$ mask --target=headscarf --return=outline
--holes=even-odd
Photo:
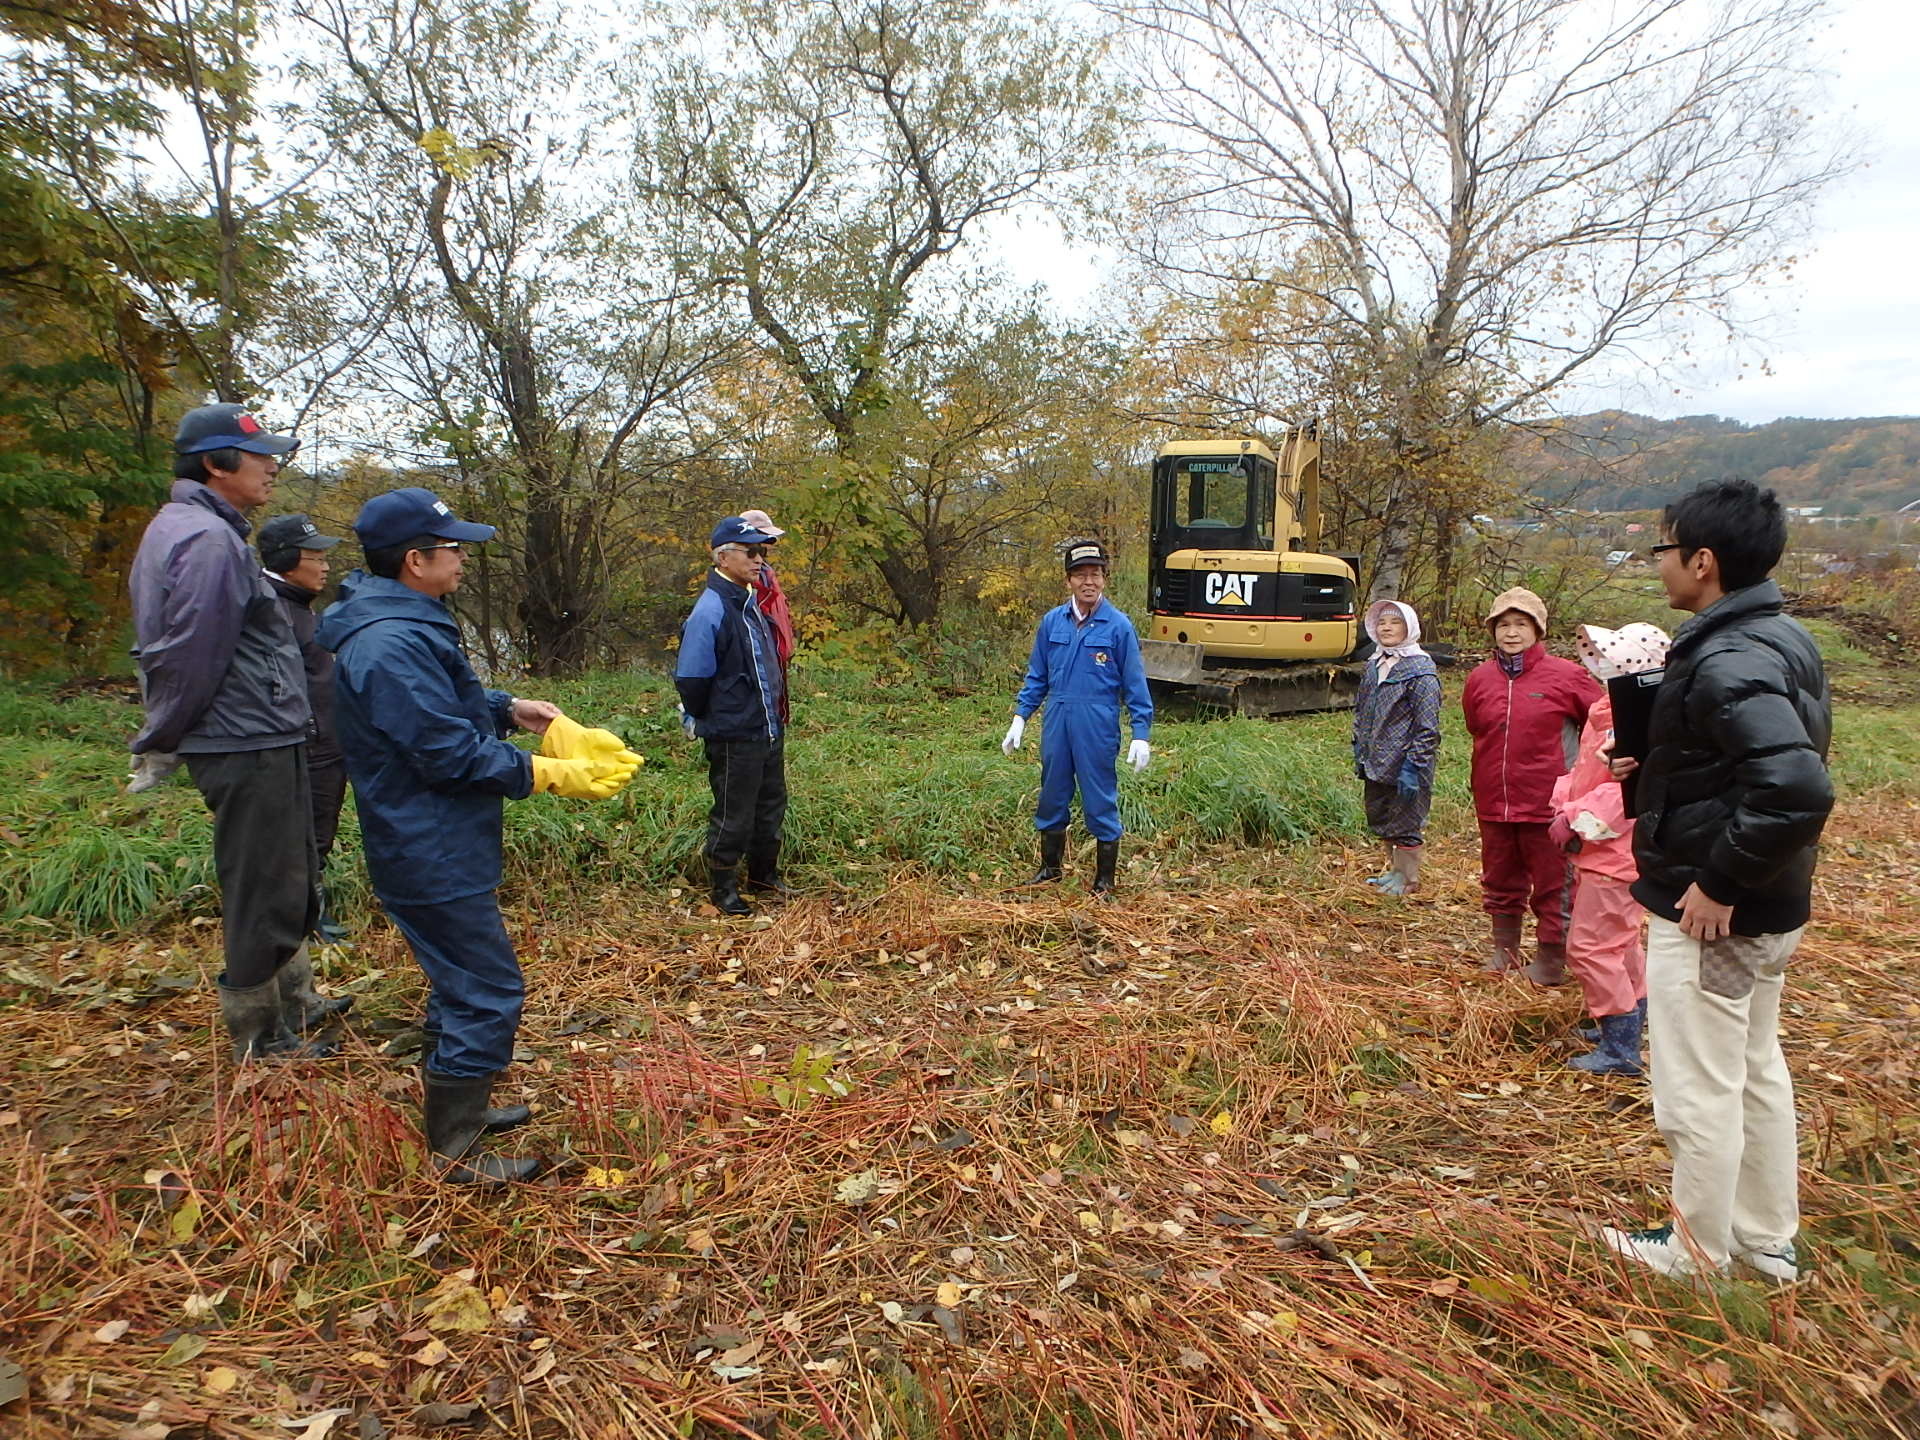
[[[1396,600],[1380,600],[1369,606],[1364,622],[1366,633],[1378,648],[1373,660],[1383,677],[1399,659],[1428,654],[1419,644],[1421,629],[1418,617],[1411,606]],[[1406,626],[1406,638],[1399,644],[1389,647],[1380,644],[1377,629],[1378,619],[1389,609],[1397,611]]]
[[[1617,676],[1655,670],[1664,666],[1671,641],[1665,632],[1648,623],[1636,622],[1614,630],[1588,625],[1579,626],[1577,643],[1582,662],[1602,682]]]

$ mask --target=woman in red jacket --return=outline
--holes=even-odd
[[[1469,675],[1462,697],[1466,723],[1473,740],[1471,779],[1481,837],[1483,907],[1492,921],[1492,948],[1486,968],[1496,972],[1519,968],[1524,915],[1530,907],[1536,916],[1536,955],[1525,971],[1537,985],[1565,983],[1565,944],[1571,901],[1570,866],[1549,835],[1554,784],[1573,764],[1586,714],[1603,691],[1581,665],[1546,653],[1547,615],[1545,603],[1533,591],[1514,587],[1497,596],[1487,616],[1496,652]]]

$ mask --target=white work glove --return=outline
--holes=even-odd
[[[696,722],[693,716],[685,711],[683,705],[677,707],[680,713],[680,724],[685,738],[689,740],[697,738]]]
[[[149,751],[133,757],[127,785],[127,794],[139,794],[156,788],[167,780],[182,762],[181,757],[175,753]]]
[[[1126,758],[1127,762],[1136,773],[1143,771],[1148,765],[1151,753],[1151,748],[1148,742],[1142,739],[1135,739],[1130,742]]]
[[[1022,745],[1026,722],[1023,717],[1016,716],[1012,721],[1001,743],[1003,754],[1010,756]]]

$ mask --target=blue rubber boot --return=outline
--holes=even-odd
[[[1588,1073],[1639,1076],[1644,1073],[1640,1058],[1640,1045],[1643,1023],[1642,1013],[1637,1009],[1623,1014],[1599,1017],[1600,1041],[1593,1052],[1570,1059],[1567,1064]]]

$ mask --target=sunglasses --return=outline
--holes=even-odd
[[[754,559],[765,559],[768,553],[768,547],[764,545],[743,545],[730,543],[717,548],[722,551],[739,551]]]

